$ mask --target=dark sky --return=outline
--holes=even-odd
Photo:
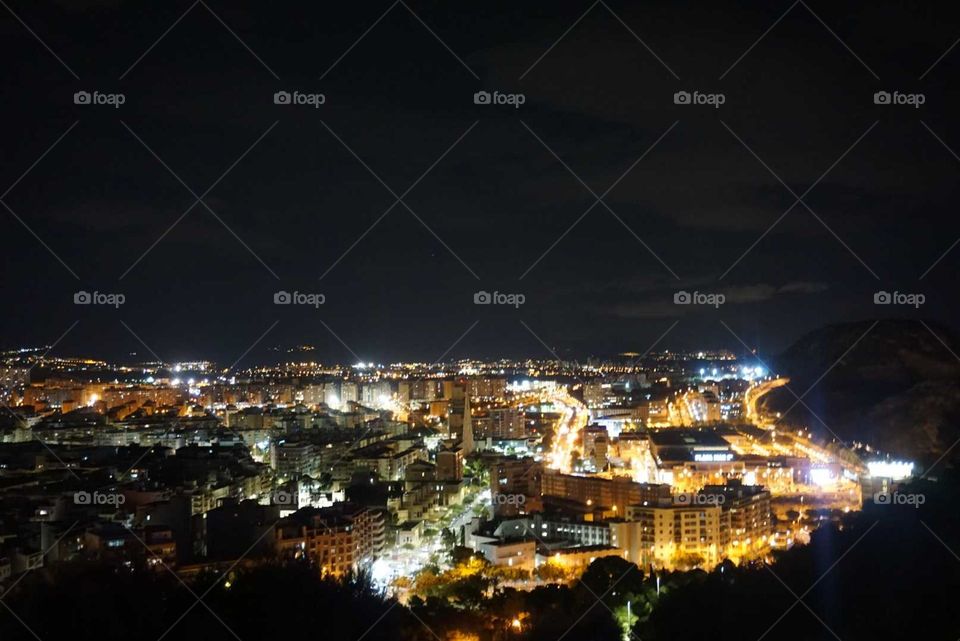
[[[311,343],[324,361],[552,355],[576,358],[645,350],[664,334],[657,348],[743,348],[736,336],[772,355],[806,332],[829,323],[885,316],[928,318],[956,326],[959,247],[930,268],[960,237],[956,187],[960,173],[957,83],[960,57],[958,18],[926,3],[776,3],[598,2],[369,2],[164,2],[4,0],[0,15],[3,133],[0,228],[4,241],[0,343],[6,347],[51,343],[73,326],[54,352],[118,358],[148,354],[132,332],[164,360],[204,356],[230,364],[256,343],[243,363],[276,359],[266,348]],[[279,290],[324,293],[322,308],[273,305],[273,293]],[[73,305],[76,290],[123,293],[121,308]],[[473,305],[476,290],[524,294],[521,308]],[[874,291],[924,293],[923,307],[873,305]],[[726,295],[721,308],[672,304],[680,289]],[[273,104],[277,90],[325,94],[322,107]],[[73,104],[79,90],[124,94],[122,107]],[[724,94],[722,107],[673,104],[676,91]],[[473,104],[480,89],[525,95],[523,106]],[[924,105],[874,105],[875,91],[923,94]]]

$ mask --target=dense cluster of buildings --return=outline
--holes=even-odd
[[[601,556],[618,556],[644,567],[672,569],[709,568],[726,559],[742,562],[760,558],[777,545],[777,509],[773,497],[795,496],[825,478],[844,488],[842,467],[799,454],[805,446],[766,434],[739,421],[748,382],[736,361],[723,354],[656,355],[646,368],[612,363],[460,362],[456,372],[434,370],[432,365],[360,366],[328,369],[301,363],[225,379],[209,362],[103,374],[106,363],[87,363],[98,375],[76,376],[77,363],[61,363],[51,376],[37,377],[20,365],[0,369],[0,581],[49,563],[84,557],[133,567],[166,565],[187,574],[221,564],[272,559],[306,560],[325,575],[343,576],[405,549],[418,560],[447,525],[457,544],[469,546],[497,565],[531,570],[547,562],[574,570]],[[575,435],[571,465],[559,467],[547,452],[560,424],[582,409],[587,416]],[[448,519],[454,508],[477,495],[476,468],[489,473],[487,513]],[[720,368],[708,379],[690,365],[710,357]],[[569,411],[566,383],[537,377],[568,379],[578,410]],[[510,373],[533,377],[508,384]]]
[[[124,381],[70,375],[68,371],[31,381],[29,367],[2,370],[5,399],[0,427],[0,581],[53,562],[85,558],[132,567],[166,565],[186,574],[236,560],[303,559],[314,563],[322,573],[338,576],[369,566],[390,545],[424,531],[424,523],[464,500],[471,480],[463,475],[467,456],[493,438],[525,438],[524,413],[509,402],[504,378],[392,379],[369,373],[352,378],[261,380],[221,380],[207,371]]]
[[[772,543],[773,521],[770,492],[760,485],[746,485],[733,477],[722,485],[706,485],[696,492],[683,494],[667,483],[639,483],[624,476],[601,476],[593,474],[562,474],[529,457],[493,460],[490,480],[495,518],[488,522],[474,521],[468,531],[468,544],[496,564],[505,544],[522,553],[516,558],[504,557],[507,564],[532,568],[542,562],[557,561],[565,565],[613,554],[647,567],[682,569],[712,566],[727,558],[737,562],[758,558],[769,551]],[[579,548],[590,548],[586,557],[577,556]]]

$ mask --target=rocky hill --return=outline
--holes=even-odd
[[[845,440],[861,440],[893,454],[910,457],[927,466],[947,452],[960,436],[960,338],[954,330],[932,322],[922,323],[916,320],[881,320],[831,325],[805,335],[774,362],[777,372],[791,378],[790,389],[801,396],[812,387],[803,398],[809,410],[799,403],[784,418],[787,423],[808,425],[826,435],[831,434],[810,411],[824,421],[832,432]],[[790,392],[782,387],[766,397],[764,404],[769,410],[785,412],[797,400]],[[960,464],[959,444],[944,461]]]

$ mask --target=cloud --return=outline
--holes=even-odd
[[[799,281],[787,283],[779,288],[778,293],[789,294],[813,294],[823,292],[830,288],[825,283]]]
[[[622,318],[671,318],[714,311],[714,307],[699,305],[677,305],[673,303],[673,296],[677,291],[698,292],[705,294],[724,294],[724,306],[756,304],[770,301],[782,295],[813,295],[827,290],[828,286],[823,283],[800,281],[795,281],[780,285],[760,283],[722,287],[716,287],[716,281],[708,278],[686,280],[673,284],[660,279],[637,278],[624,283],[626,289],[632,289],[634,294],[641,294],[628,302],[618,303],[601,307],[610,315]],[[622,298],[630,298],[630,294],[624,292]]]

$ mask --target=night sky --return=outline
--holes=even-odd
[[[960,134],[956,89],[960,60],[957,18],[925,3],[834,3],[542,2],[164,2],[3,0],[0,15],[3,129],[0,168],[3,309],[0,338],[3,347],[50,344],[72,327],[53,352],[124,360],[202,358],[246,364],[289,358],[269,348],[315,344],[313,359],[334,362],[483,357],[585,358],[655,348],[759,348],[761,354],[777,354],[804,333],[830,323],[890,316],[928,319],[957,326],[956,274],[960,263],[958,201]],[[873,305],[876,290],[925,294],[923,307]],[[274,305],[277,290],[325,294],[322,307]],[[77,290],[125,295],[121,308],[74,305]],[[677,290],[725,294],[721,308],[672,303]],[[522,307],[474,305],[477,290],[524,294]],[[273,104],[277,90],[325,95],[323,106]],[[73,104],[76,91],[124,94],[122,106]],[[877,91],[923,94],[923,106],[873,104]],[[478,90],[524,95],[523,105],[475,105]],[[674,104],[677,91],[724,95],[722,106]]]

